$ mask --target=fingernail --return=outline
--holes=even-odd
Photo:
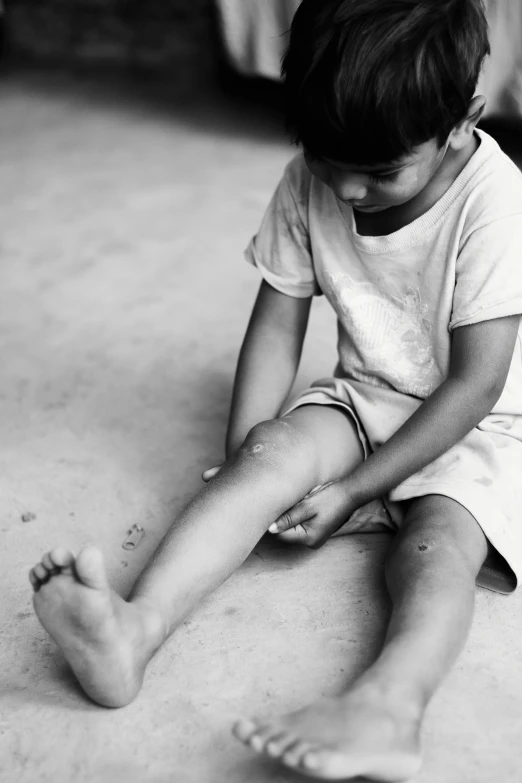
[[[278,528],[276,523],[272,523],[268,529],[270,533],[276,533],[278,532]]]

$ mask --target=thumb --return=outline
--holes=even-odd
[[[221,463],[220,465],[214,466],[206,470],[202,474],[202,480],[207,483],[211,479],[218,474],[222,467]]]
[[[315,516],[315,513],[305,499],[294,506],[279,517],[275,522],[271,524],[268,530],[273,534],[278,534],[302,524]]]

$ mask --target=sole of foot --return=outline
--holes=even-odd
[[[240,721],[234,727],[234,735],[252,750],[270,757],[304,775],[323,780],[343,780],[361,777],[382,783],[397,783],[408,780],[417,775],[421,767],[420,735],[420,717],[406,712],[400,704],[393,706],[378,698],[370,688],[353,691],[339,698],[324,699],[309,707],[272,722]]]
[[[109,588],[101,551],[90,546],[83,549],[76,557],[66,549],[58,548],[48,551],[28,575],[34,590],[34,607],[39,620],[61,650],[86,694],[99,705],[110,707],[123,707],[135,698],[141,687],[146,666],[158,644],[152,641],[154,620],[144,610],[124,600]]]

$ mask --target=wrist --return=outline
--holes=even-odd
[[[238,432],[236,428],[229,428],[225,440],[225,452],[226,458],[228,458],[237,451],[242,444],[244,440]]]
[[[238,451],[242,444],[244,439],[229,438],[231,439],[227,439],[225,446],[225,454],[226,460],[230,458]]]
[[[343,480],[346,487],[347,499],[351,513],[352,512],[374,499],[359,475],[359,467],[355,471]]]

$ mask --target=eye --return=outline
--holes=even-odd
[[[373,183],[380,184],[391,184],[397,181],[401,172],[399,170],[388,174],[369,174],[369,181]]]

